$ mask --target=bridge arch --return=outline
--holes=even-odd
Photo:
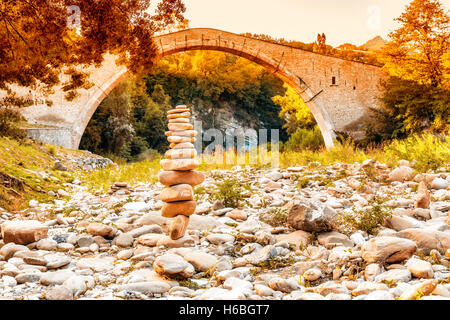
[[[215,29],[197,28],[156,36],[154,40],[160,58],[180,52],[195,50],[207,50],[220,51],[243,57],[262,66],[293,88],[305,102],[312,113],[321,131],[327,148],[332,147],[338,130],[351,134],[361,132],[362,119],[366,118],[370,108],[378,106],[378,82],[385,74],[379,67],[319,54]],[[129,71],[123,66],[115,65],[115,56],[107,54],[101,67],[92,69],[90,79],[95,85],[91,88],[81,92],[81,97],[69,102],[63,101],[63,91],[57,90],[56,99],[62,101],[50,110],[47,106],[35,105],[22,112],[30,123],[52,125],[70,132],[70,136],[61,144],[67,147],[77,149],[89,121],[104,98],[111,92],[114,87],[129,76]],[[61,119],[53,123],[47,119],[56,117]]]

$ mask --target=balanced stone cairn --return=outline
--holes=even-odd
[[[199,166],[199,162],[195,158],[197,154],[193,144],[197,133],[190,122],[189,118],[191,114],[189,108],[184,105],[179,105],[174,109],[167,111],[169,122],[168,126],[169,130],[165,133],[170,143],[170,149],[165,154],[166,159],[160,161],[163,171],[158,174],[159,182],[168,187],[163,190],[160,195],[160,200],[165,202],[161,212],[163,217],[174,218],[170,228],[170,235],[171,239],[175,240],[184,236],[189,222],[189,216],[195,213],[196,205],[196,201],[194,201],[194,194],[193,187],[203,182],[205,178],[201,172],[192,171]]]

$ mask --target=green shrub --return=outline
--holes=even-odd
[[[224,181],[216,185],[216,191],[211,196],[212,199],[222,201],[225,207],[229,207],[236,208],[240,206],[244,199],[243,193],[244,189],[241,185],[239,181],[235,179],[225,179]]]
[[[23,118],[18,111],[13,110],[8,108],[0,108],[0,137],[5,137],[3,136],[10,137],[16,139],[22,139],[26,137],[24,130],[17,128],[17,124],[24,119]]]
[[[450,163],[450,136],[437,136],[430,133],[419,135],[414,135],[402,140],[394,140],[388,145],[384,147],[384,151],[387,157],[393,159],[404,159],[412,162],[415,160],[414,168],[419,171],[435,170],[442,166]]]
[[[372,207],[369,209],[359,210],[352,213],[344,213],[339,216],[339,220],[343,226],[353,231],[361,230],[372,234],[379,228],[384,224],[385,219],[390,218],[392,214],[390,209],[383,204],[384,200],[379,197],[375,197],[368,203]]]
[[[284,150],[293,151],[299,151],[307,149],[308,150],[318,150],[324,146],[324,142],[321,131],[317,125],[312,129],[300,128],[290,136],[289,140],[283,144]]]

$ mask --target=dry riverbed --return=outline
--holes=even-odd
[[[175,242],[167,236],[171,220],[161,217],[159,195],[164,186],[159,183],[130,186],[118,181],[107,194],[92,193],[78,180],[66,184],[68,196],[51,204],[32,201],[29,208],[19,216],[0,209],[2,236],[0,252],[0,294],[3,299],[232,299],[306,300],[315,299],[337,300],[450,299],[450,171],[441,170],[426,174],[416,174],[405,160],[394,171],[382,164],[369,160],[361,164],[338,164],[320,168],[295,167],[277,170],[235,167],[231,170],[215,170],[206,173],[206,180],[196,191],[198,213],[191,216],[187,234]],[[238,208],[232,208],[213,198],[217,186],[230,177],[246,186],[240,191],[243,198]],[[382,224],[376,229],[376,220],[381,218]]]

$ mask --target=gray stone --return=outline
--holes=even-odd
[[[42,250],[51,251],[56,249],[57,247],[57,242],[54,240],[50,238],[45,238],[47,239],[42,239],[37,242],[36,245],[37,249]]]
[[[145,294],[161,294],[167,292],[171,287],[167,282],[161,281],[145,281],[147,282],[142,282],[130,283],[119,286],[119,290],[136,291]]]
[[[94,271],[95,272],[102,272],[112,270],[114,267],[113,263],[114,259],[115,258],[106,257],[102,258],[82,258],[77,261],[76,266],[79,269],[90,269]]]
[[[175,240],[172,239],[168,236],[163,236],[158,240],[157,245],[158,246],[165,246],[171,248],[176,248],[192,246],[196,245],[194,240],[191,236],[187,235]]]
[[[414,277],[428,279],[433,278],[434,273],[433,272],[432,264],[426,261],[419,260],[413,262],[408,265],[408,269]]]
[[[378,282],[388,281],[405,282],[409,282],[411,279],[411,273],[409,270],[405,269],[392,269],[390,270],[382,273],[375,277],[375,281]]]
[[[136,238],[145,234],[155,233],[160,234],[164,233],[160,225],[146,225],[132,230],[127,233],[132,236],[134,238]]]
[[[64,266],[70,263],[71,262],[71,258],[69,256],[58,254],[54,254],[56,255],[47,255],[46,254],[45,259],[47,262],[46,267],[49,269],[56,269]]]
[[[294,280],[290,279],[285,279],[278,277],[274,277],[276,278],[271,279],[268,284],[270,288],[276,291],[280,291],[282,292],[289,293],[295,290],[299,289],[299,285]]]
[[[330,207],[326,206],[322,208],[315,207],[313,204],[308,204],[295,201],[289,203],[282,208],[288,209],[288,219],[287,221],[288,225],[298,230],[302,230],[310,232],[323,232],[330,231],[336,226],[337,220],[336,222],[337,215],[336,211]]]
[[[412,168],[405,166],[401,166],[396,168],[389,174],[388,179],[390,181],[398,181],[402,182],[408,180],[410,180],[412,178],[414,171]]]
[[[395,300],[394,296],[388,291],[382,290],[378,290],[371,292],[366,296],[364,300]]]
[[[6,244],[0,249],[0,253],[4,258],[7,261],[14,256],[15,253],[21,251],[30,251],[29,248],[23,245],[19,245],[14,243],[10,243]]]
[[[194,251],[189,253],[184,256],[184,260],[185,260],[194,266],[195,270],[203,272],[210,270],[215,266],[217,262],[217,258],[210,254],[204,252],[198,251]]]
[[[345,235],[341,233],[334,231],[330,232],[322,233],[317,237],[319,243],[326,247],[331,244],[341,244],[347,247],[353,247],[354,245],[353,241],[351,240]]]
[[[69,278],[64,281],[63,285],[70,290],[74,298],[85,292],[88,288],[92,288],[94,285],[94,281],[93,277],[89,276],[76,276],[76,275]]]
[[[235,238],[234,236],[227,234],[211,234],[207,236],[208,241],[216,245],[228,242],[234,242]]]
[[[265,261],[278,255],[278,252],[275,246],[271,245],[268,245],[263,248],[252,253],[244,256],[243,258],[249,263],[254,265],[258,265]]]
[[[28,282],[39,282],[41,277],[41,272],[36,272],[26,271],[26,272],[18,274],[19,275],[15,276],[15,280],[20,284]]]
[[[243,289],[252,290],[253,288],[252,282],[241,279],[234,277],[229,277],[223,284],[223,288],[231,290],[240,288]]]
[[[446,189],[450,186],[450,182],[444,179],[437,177],[431,182],[431,188],[436,189]]]
[[[132,246],[134,241],[134,237],[130,234],[127,233],[123,233],[121,234],[115,238],[115,244],[120,247],[128,247]]]
[[[47,286],[52,285],[61,285],[65,282],[64,281],[71,277],[75,275],[75,273],[71,271],[65,270],[60,270],[52,272],[47,272],[43,273],[40,279],[40,283]]]
[[[88,247],[93,243],[94,243],[93,237],[89,235],[80,235],[76,241],[76,242],[79,247]]]
[[[385,236],[379,236],[369,240],[362,245],[361,253],[364,260],[369,263],[380,263],[389,262],[387,263],[399,262],[408,259],[416,251],[417,247],[415,243],[411,240],[393,237]]]
[[[62,285],[58,285],[58,286],[53,287],[46,291],[45,294],[45,299],[48,300],[72,300],[73,298],[71,290],[67,288]]]
[[[193,266],[189,263],[184,260],[181,256],[173,254],[165,254],[156,258],[153,265],[154,269],[158,274],[163,275],[167,275],[172,276],[177,275],[186,278],[192,276],[195,270]]]

